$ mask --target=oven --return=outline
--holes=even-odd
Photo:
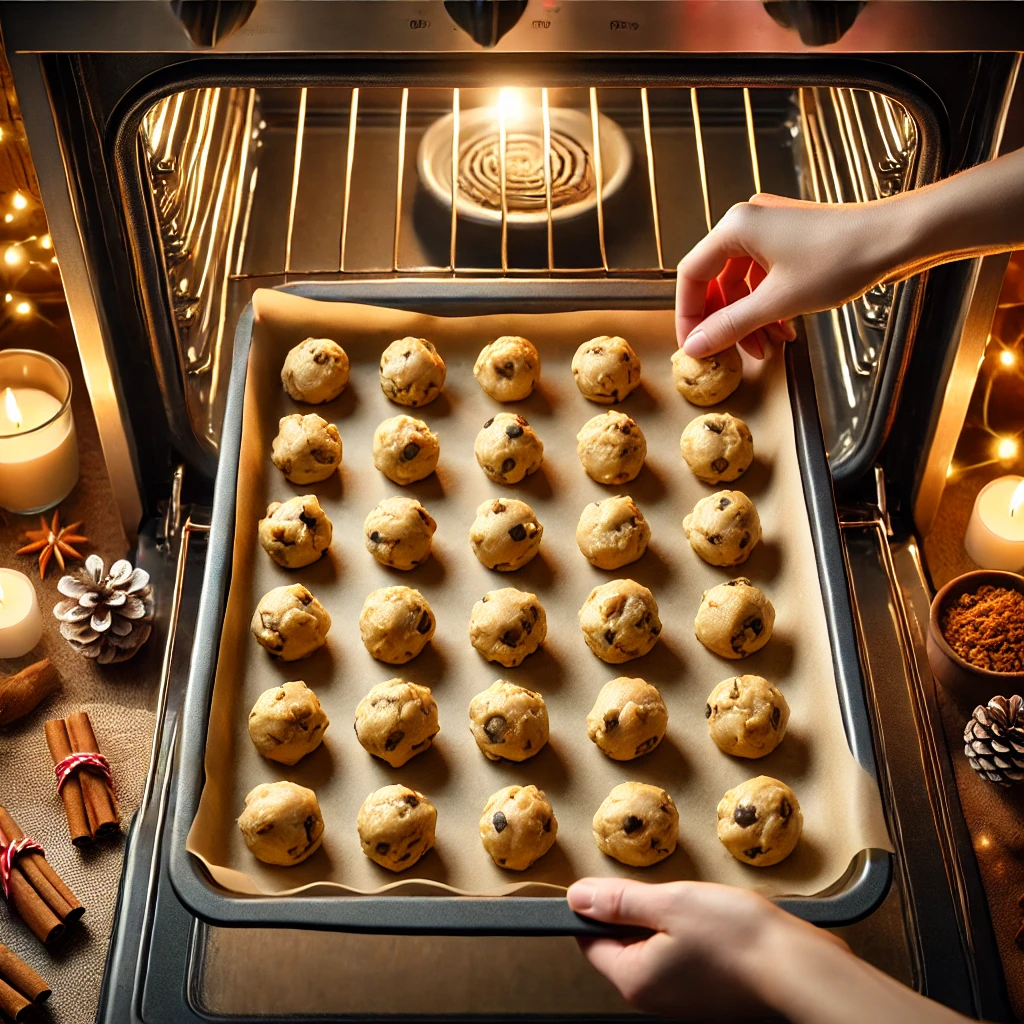
[[[368,935],[213,926],[186,910],[167,876],[181,723],[237,322],[257,288],[325,281],[359,282],[360,299],[388,305],[399,292],[438,305],[448,292],[528,304],[555,293],[582,307],[623,295],[647,306],[671,304],[676,261],[734,204],[761,190],[829,203],[869,200],[921,186],[1021,143],[1014,95],[1024,31],[1013,3],[633,2],[626,0],[224,0],[133,3],[0,2],[0,18],[116,502],[140,561],[163,588],[157,729],[143,803],[132,825],[99,1015],[105,1021],[496,1017],[617,1018],[627,1011],[586,969],[569,938]],[[1006,1020],[1010,1009],[970,827],[957,793],[950,742],[923,650],[930,595],[942,575],[925,555],[949,526],[949,490],[960,478],[955,455],[991,366],[985,356],[1008,258],[955,262],[895,286],[880,286],[841,309],[805,318],[821,424],[832,472],[883,801],[894,846],[892,886],[866,918],[837,929],[857,952],[903,981],[965,1013]],[[547,177],[533,185],[534,223],[526,228],[517,212],[514,167],[524,145],[537,147]],[[475,984],[497,957],[528,982],[499,996]],[[586,209],[566,214],[556,190],[575,170],[588,179]],[[483,123],[485,154],[475,163],[463,145]],[[526,141],[514,128],[524,110],[538,127]]]

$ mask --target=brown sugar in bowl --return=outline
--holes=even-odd
[[[966,708],[985,703],[993,696],[1019,693],[1024,687],[1024,671],[996,671],[971,664],[952,649],[942,632],[941,623],[945,609],[964,594],[974,593],[984,585],[1014,590],[1024,595],[1024,576],[1009,572],[993,570],[977,570],[956,577],[939,590],[931,605],[927,642],[927,655],[933,675],[957,701]]]

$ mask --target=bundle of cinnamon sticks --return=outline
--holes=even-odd
[[[32,1007],[40,1004],[47,1000],[51,994],[51,989],[40,975],[20,958],[4,945],[0,944],[0,1015],[5,1014],[12,1019],[19,1022],[30,1018]]]
[[[68,822],[72,843],[78,847],[90,845],[93,840],[120,833],[119,811],[111,786],[105,777],[85,764],[67,776],[60,791]],[[88,714],[79,710],[64,719],[49,720],[45,724],[45,736],[54,764],[58,764],[75,753],[100,754],[99,747]]]
[[[75,896],[42,854],[37,851],[25,851],[12,863],[9,880],[9,903],[38,938],[46,944],[64,935],[66,926],[82,916],[84,909]],[[0,846],[6,846],[26,837],[23,832],[4,807],[0,806]]]

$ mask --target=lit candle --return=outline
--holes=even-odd
[[[965,547],[969,556],[982,568],[1015,571],[1024,570],[1024,478],[1017,476],[1004,476],[991,482],[982,489],[975,502],[965,537]]]
[[[11,349],[0,353],[0,507],[19,513],[36,513],[55,506],[69,494],[78,479],[79,467],[76,433],[70,404],[71,382],[68,372],[59,362],[41,353]]]
[[[39,643],[42,633],[42,619],[34,587],[31,582],[24,574],[8,569],[0,568],[0,658],[16,658],[26,654]]]

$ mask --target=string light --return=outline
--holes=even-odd
[[[19,244],[16,243],[8,246],[4,252],[4,262],[8,265],[13,267],[18,266],[25,261],[25,253],[23,249]]]
[[[1016,361],[1016,356],[1014,352],[1009,349],[1005,349],[1000,353],[999,360],[1003,366],[1010,367],[1014,365]]]
[[[26,300],[23,300],[18,302],[15,308],[15,312],[20,316],[27,316],[33,312],[33,307],[31,303]]]
[[[23,210],[28,206],[28,201],[24,195],[20,191],[16,191],[12,199],[12,206],[17,210]]]
[[[1010,462],[1017,456],[1019,448],[1018,442],[1015,438],[1009,437],[998,438],[997,449],[997,456],[1000,461],[1005,462]]]
[[[50,234],[44,234],[39,240],[40,247],[46,250],[50,250],[52,247],[52,240]]]

